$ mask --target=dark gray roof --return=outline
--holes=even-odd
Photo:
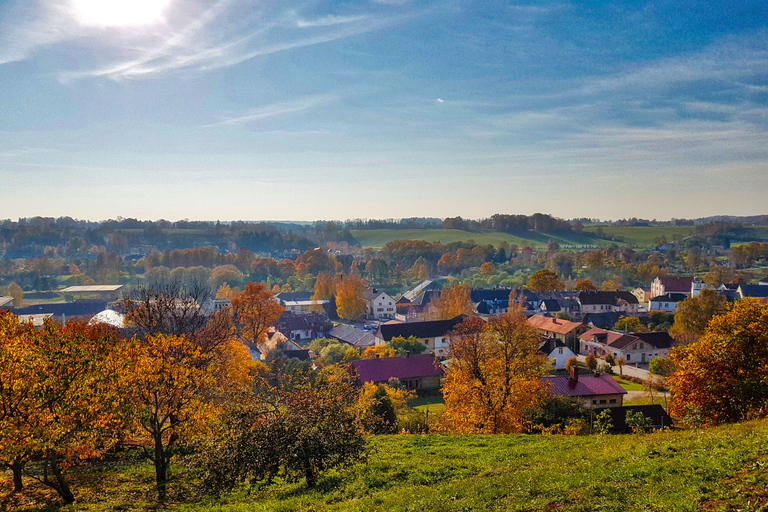
[[[764,285],[750,285],[742,284],[740,286],[741,294],[745,297],[760,298],[764,298],[768,297],[768,286]]]
[[[680,302],[684,300],[689,297],[683,293],[669,292],[651,299],[651,302]]]
[[[581,305],[596,305],[601,304],[618,305],[619,301],[625,301],[630,304],[639,304],[637,297],[630,292],[626,291],[581,291],[575,296]]]
[[[282,301],[306,301],[311,300],[311,297],[315,294],[312,292],[280,292],[275,294],[275,298]]]
[[[472,289],[470,292],[470,300],[474,303],[486,300],[504,300],[508,301],[513,288],[496,288],[494,289]]]
[[[549,312],[557,312],[561,310],[560,304],[557,299],[546,299],[542,301],[542,308]]]
[[[381,324],[376,332],[376,337],[387,342],[394,337],[401,336],[405,338],[412,336],[419,338],[429,338],[445,336],[467,317],[465,315],[461,315],[449,320],[444,320],[385,324]]]
[[[52,304],[43,304],[28,306],[21,308],[15,308],[11,311],[18,316],[41,314],[53,314],[54,317],[64,315],[68,318],[73,317],[89,317],[107,309],[107,301],[76,301],[76,302]]]
[[[643,341],[659,349],[666,348],[671,348],[675,340],[670,336],[668,332],[662,331],[654,331],[652,332],[647,332],[633,333],[633,335],[639,338]]]
[[[584,323],[588,325],[591,324],[596,328],[610,329],[619,321],[620,317],[625,315],[621,312],[602,312],[600,313],[589,313],[584,316]]]
[[[346,324],[338,324],[329,331],[328,336],[358,348],[363,347],[371,347],[375,345],[376,338],[373,334]]]

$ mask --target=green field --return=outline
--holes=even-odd
[[[603,240],[588,234],[564,234],[528,233],[525,238],[495,231],[484,231],[474,232],[451,229],[416,229],[410,230],[378,229],[376,230],[351,230],[352,235],[363,247],[382,248],[386,243],[397,240],[424,240],[430,242],[439,242],[444,244],[474,240],[477,244],[484,245],[491,244],[498,247],[503,241],[522,247],[528,245],[535,248],[546,247],[549,240],[555,240],[562,248],[580,248],[603,247],[615,243],[609,240]]]
[[[594,234],[601,232],[603,237],[610,239],[612,238],[618,241],[623,241],[629,245],[641,248],[645,248],[655,246],[657,240],[663,237],[669,242],[678,237],[682,238],[692,235],[695,231],[695,227],[675,226],[651,227],[623,227],[601,226],[590,226],[584,228],[584,232]]]
[[[557,436],[511,435],[485,436],[383,436],[370,439],[374,449],[367,464],[323,474],[316,489],[306,489],[302,481],[291,483],[279,481],[269,487],[243,488],[218,498],[197,495],[198,484],[176,464],[164,503],[156,502],[151,466],[138,462],[128,465],[103,463],[86,473],[76,468],[70,471],[78,501],[73,505],[59,508],[49,492],[27,478],[28,489],[21,494],[10,494],[9,474],[0,472],[0,507],[4,510],[54,510],[77,511],[135,510],[294,511],[544,511],[627,511],[764,510],[768,503],[768,421],[764,420],[712,429],[623,436]]]

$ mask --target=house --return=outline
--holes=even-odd
[[[504,300],[492,300],[482,300],[479,302],[475,303],[475,310],[480,315],[497,315],[506,313],[508,311],[509,303],[508,299]]]
[[[367,317],[375,320],[392,319],[396,313],[395,301],[390,295],[383,291],[382,292],[374,288],[366,290],[365,297],[367,304]]]
[[[630,292],[637,297],[639,303],[644,304],[648,303],[651,297],[651,292],[650,288],[643,288],[639,287],[634,289]]]
[[[407,315],[408,311],[411,306],[411,300],[403,295],[395,302],[396,314],[403,315]]]
[[[582,356],[591,354],[597,357],[603,358],[610,353],[615,359],[624,358],[629,364],[640,363],[647,363],[652,359],[658,357],[667,357],[670,349],[675,341],[667,332],[660,331],[639,333],[624,333],[596,328],[592,328],[579,336],[580,343],[579,352]]]
[[[350,325],[342,324],[338,324],[331,328],[327,335],[328,337],[350,345],[362,352],[367,348],[372,347],[376,344],[376,337],[371,333],[354,327]]]
[[[758,283],[760,285],[768,285],[768,276],[764,277],[766,278],[761,279]]]
[[[450,339],[449,333],[467,317],[463,315],[461,315],[449,320],[444,320],[402,323],[389,323],[381,324],[374,335],[376,338],[376,345],[383,345],[390,341],[395,337],[400,337],[408,338],[412,336],[422,341],[425,345],[428,352],[431,351],[438,357],[447,356],[449,351]]]
[[[541,377],[540,381],[546,385],[552,395],[579,398],[586,407],[621,407],[623,403],[623,395],[628,394],[611,376],[602,374],[584,375],[579,375],[577,369],[573,368],[570,376],[549,376]]]
[[[702,279],[698,277],[694,277],[691,287],[691,291],[690,296],[692,297],[696,297],[704,290],[715,290],[715,287],[710,285],[705,284]]]
[[[275,328],[291,340],[309,340],[321,337],[331,329],[332,325],[326,313],[306,313],[298,314],[288,311],[284,311],[275,324]]]
[[[615,312],[622,312],[628,315],[636,315],[640,311],[638,298],[630,292],[616,290],[618,291],[581,291],[576,294],[575,298],[580,305],[580,309],[581,315],[592,313]]]
[[[602,313],[589,313],[584,316],[583,323],[592,328],[612,329],[615,324],[619,321],[623,314],[619,312],[606,312]]]
[[[350,362],[350,370],[360,383],[372,382],[376,384],[385,383],[392,379],[398,379],[407,389],[420,390],[440,390],[440,382],[445,372],[431,354],[419,354],[402,357],[397,357],[357,360]]]
[[[13,297],[9,296],[0,296],[0,309],[5,310],[10,310],[13,306]]]
[[[669,292],[662,295],[654,297],[649,304],[649,310],[654,311],[675,312],[677,308],[677,304],[688,298],[688,294]]]
[[[661,405],[656,404],[650,405],[625,406],[619,407],[608,407],[612,422],[613,427],[611,433],[621,434],[624,433],[631,433],[632,429],[626,425],[626,414],[630,411],[633,413],[641,413],[645,416],[651,419],[651,429],[674,428],[674,422]],[[596,409],[595,414],[601,413],[604,409]]]
[[[406,315],[413,318],[423,318],[429,310],[429,306],[431,302],[439,297],[441,292],[438,290],[427,290],[422,293],[413,299],[411,299],[411,304]]]
[[[741,299],[748,298],[755,298],[764,299],[768,298],[768,286],[762,285],[754,285],[740,284],[737,289],[737,292]]]
[[[280,332],[273,329],[270,329],[265,340],[256,344],[256,348],[260,354],[261,360],[266,360],[271,352],[276,351],[289,358],[294,358],[302,360],[309,360],[309,351],[296,343],[288,338]],[[247,341],[246,345],[251,352],[252,343]]]
[[[281,300],[280,303],[289,312],[297,314],[306,314],[320,310],[327,310],[326,306],[331,302],[328,300],[302,300],[298,301],[286,300]]]
[[[651,298],[657,297],[671,292],[676,293],[682,293],[690,296],[692,288],[693,277],[658,276],[651,282]]]
[[[537,329],[538,333],[542,336],[551,337],[558,339],[564,343],[575,352],[578,350],[578,336],[587,330],[583,323],[564,320],[542,315],[533,315],[527,319],[528,324]]]
[[[539,351],[548,357],[552,363],[554,369],[559,370],[565,368],[565,364],[568,359],[572,357],[576,357],[576,354],[563,342],[555,338],[543,338],[539,345]]]

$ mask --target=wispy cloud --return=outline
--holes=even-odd
[[[312,97],[306,98],[296,101],[280,103],[264,106],[236,115],[227,118],[221,121],[205,125],[205,127],[209,127],[233,125],[244,124],[252,122],[281,116],[313,108],[336,101],[339,97],[326,95]]]

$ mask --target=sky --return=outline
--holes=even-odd
[[[0,0],[0,218],[63,216],[95,220],[120,217],[215,220],[294,220],[463,216],[480,219],[496,213],[527,214],[542,212],[564,217],[669,219],[768,213],[768,3],[763,0],[660,2],[542,2],[378,0],[361,1],[137,0]]]

